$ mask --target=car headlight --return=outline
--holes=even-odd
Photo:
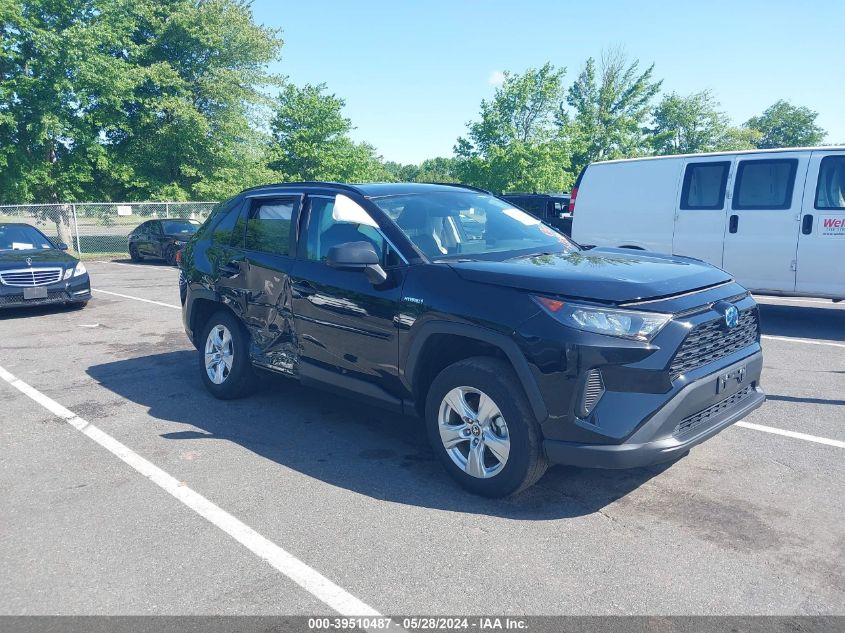
[[[641,341],[651,341],[671,319],[670,314],[643,312],[621,309],[606,308],[562,301],[540,296],[533,296],[534,301],[548,314],[566,326],[585,331]]]
[[[64,272],[63,280],[68,280],[69,278],[83,275],[87,273],[87,269],[82,262],[78,262],[74,268],[69,268]]]

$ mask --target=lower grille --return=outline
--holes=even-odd
[[[48,296],[45,298],[25,300],[23,294],[5,295],[0,295],[0,306],[8,305],[35,306],[45,304],[70,301],[72,297],[65,291],[48,291]]]
[[[675,430],[675,436],[682,436],[687,435],[706,427],[708,423],[715,417],[736,405],[749,396],[754,392],[755,386],[752,384],[733,394],[727,398],[698,412],[683,419],[678,425]]]
[[[0,282],[5,285],[16,287],[32,287],[52,284],[60,281],[63,273],[62,268],[32,268],[6,271],[0,273]]]

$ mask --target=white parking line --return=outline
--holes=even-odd
[[[181,310],[181,306],[142,298],[133,296],[104,290],[96,288],[92,288],[92,292],[102,293],[119,297],[138,301],[166,307]]]
[[[828,341],[822,341],[799,338],[769,335],[762,335],[763,340],[764,339],[807,344],[814,345],[828,346],[841,348],[845,348],[845,343],[840,343]]]
[[[841,441],[777,428],[748,422],[740,421],[735,425],[745,428],[784,436],[788,437],[841,448],[845,448],[845,441]]]
[[[0,377],[13,387],[94,441],[241,544],[318,599],[339,613],[346,616],[380,616],[378,612],[230,514],[98,428],[0,367]]]

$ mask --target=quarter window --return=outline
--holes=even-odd
[[[684,210],[718,210],[723,208],[724,204],[728,175],[730,170],[730,162],[714,162],[692,163],[688,164],[685,171],[682,191],[680,208]]]
[[[775,159],[773,160],[752,160],[740,161],[737,171],[736,183],[734,191],[733,209],[760,209],[773,210],[790,208],[792,199],[797,163],[797,159]]]
[[[815,208],[821,210],[836,210],[845,209],[845,156],[827,156],[821,160],[815,200]]]
[[[213,244],[218,245],[227,246],[231,245],[239,248],[243,246],[244,228],[243,223],[238,221],[241,215],[242,205],[238,204],[235,208],[230,208],[213,229],[211,240]],[[239,231],[234,228],[239,226]]]
[[[245,247],[250,250],[285,256],[289,255],[291,236],[291,225],[296,199],[292,198],[261,200],[252,201],[247,221]]]

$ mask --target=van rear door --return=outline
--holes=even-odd
[[[798,244],[796,289],[798,293],[837,298],[845,298],[845,152],[815,151],[810,157],[802,208],[801,229]]]
[[[684,255],[697,258],[722,268],[724,239],[726,228],[726,203],[728,187],[732,176],[733,158],[724,156],[701,156],[685,159],[681,177],[681,182],[676,210],[672,250],[673,254]]]
[[[795,265],[804,185],[809,157],[809,152],[779,152],[765,155],[741,155],[737,158],[724,245],[723,268],[735,276],[738,282],[755,292],[795,292]]]

